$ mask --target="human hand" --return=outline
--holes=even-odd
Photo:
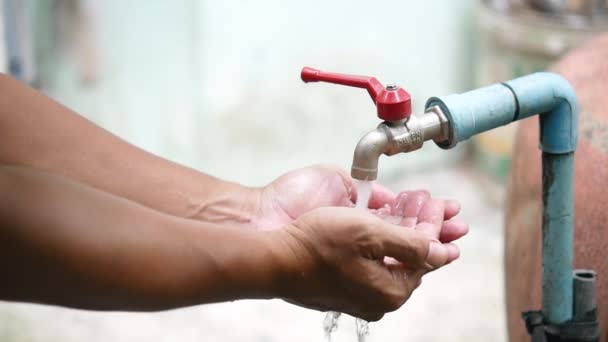
[[[449,252],[448,263],[452,262],[459,257],[460,253],[459,249],[452,242],[462,237],[467,234],[469,229],[468,224],[456,216],[460,211],[460,206],[458,202],[453,200],[442,200],[431,198],[430,193],[425,190],[418,190],[416,191],[406,191],[399,193],[393,203],[374,211],[376,215],[384,220],[401,226],[420,231],[431,239],[444,243]]]
[[[253,226],[263,229],[276,229],[290,223],[303,214],[316,208],[334,206],[353,207],[357,197],[354,181],[344,170],[338,167],[325,165],[318,165],[288,172],[263,188],[259,189],[258,204],[252,220]],[[460,212],[460,205],[457,201],[432,199],[429,192],[425,190],[409,191],[402,192],[397,196],[387,189],[375,183],[367,206],[374,214],[392,223],[407,227],[421,230],[429,237],[448,244],[468,233],[468,224],[455,217]],[[454,245],[449,245],[450,257],[450,262],[459,257],[458,248]],[[428,229],[427,223],[417,227],[417,223],[429,221],[433,224],[442,222],[439,230]]]
[[[266,230],[279,228],[290,223],[301,215],[316,208],[334,206],[353,207],[357,197],[354,181],[344,170],[338,167],[325,165],[317,165],[292,171],[281,176],[265,187],[258,189],[256,211],[253,215],[252,225]],[[374,184],[368,207],[372,209],[379,209],[388,204],[392,204],[396,196],[390,191],[380,185]]]
[[[279,295],[287,301],[298,305],[323,311],[339,311],[371,321],[379,320],[387,312],[396,310],[409,298],[412,292],[419,284],[424,274],[449,262],[451,252],[448,246],[430,238],[428,233],[440,232],[443,220],[433,220],[434,222],[420,222],[415,229],[404,229],[363,211],[350,208],[325,207],[313,210],[301,216],[283,229],[272,231],[282,271],[278,289]],[[385,262],[385,257],[390,257],[399,262]],[[431,212],[434,206],[426,205]]]

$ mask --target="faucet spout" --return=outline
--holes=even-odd
[[[371,181],[377,179],[378,165],[379,157],[387,151],[389,146],[389,137],[384,126],[382,125],[364,135],[359,141],[355,149],[351,171],[351,175],[354,179]]]

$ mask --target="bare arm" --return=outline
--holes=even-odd
[[[272,286],[277,269],[267,233],[233,229],[178,218],[151,210],[135,203],[59,176],[24,168],[0,166],[0,273],[2,277],[0,299],[56,304],[87,309],[138,310],[152,310],[243,298],[265,298],[274,294]]]
[[[387,223],[368,213],[351,208],[320,208],[309,212],[283,229],[266,232],[227,228],[163,214],[130,201],[59,176],[24,168],[0,166],[0,299],[52,304],[96,310],[155,310],[244,298],[282,298],[303,306],[323,310],[337,310],[375,321],[386,312],[399,308],[409,297],[425,273],[450,261],[450,249],[417,229],[408,229]],[[427,211],[434,213],[428,221],[418,224],[432,227],[438,236],[444,214],[441,201],[429,202]],[[387,256],[403,264],[384,265]]]
[[[246,223],[250,218],[250,212],[257,193],[252,189],[218,179],[150,154],[126,142],[51,99],[12,78],[0,74],[0,164],[27,166],[62,175],[172,215],[218,222],[227,218]]]

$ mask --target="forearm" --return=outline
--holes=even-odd
[[[277,273],[276,260],[269,237],[271,233],[253,232],[224,228],[169,216],[141,206],[132,202],[61,177],[21,168],[0,167],[0,270],[3,279],[0,292],[1,299],[46,303],[90,309],[111,310],[152,310],[243,298],[266,298],[273,295],[273,281]]]
[[[177,216],[216,221],[229,220],[243,222],[248,222],[249,203],[244,200],[254,195],[252,189],[218,179],[168,161],[144,151],[124,141],[49,98],[15,80],[0,74],[0,163],[27,166],[66,176],[97,188],[137,202],[149,207]]]

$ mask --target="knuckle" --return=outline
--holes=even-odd
[[[411,243],[412,249],[414,251],[413,255],[414,261],[417,266],[423,265],[426,261],[429,251],[429,243],[427,239],[412,239],[410,243]]]
[[[401,244],[404,255],[408,260],[402,260],[407,263],[407,265],[411,267],[418,268],[424,264],[426,260],[428,252],[428,239],[426,236],[422,236],[421,232],[411,230],[411,232],[404,231],[403,233],[407,233],[407,235],[403,237]]]
[[[348,232],[352,240],[359,250],[360,255],[368,259],[377,260],[383,257],[383,240],[382,233],[377,232],[373,233],[374,229],[371,228],[374,223],[368,225],[366,222],[362,222]]]

